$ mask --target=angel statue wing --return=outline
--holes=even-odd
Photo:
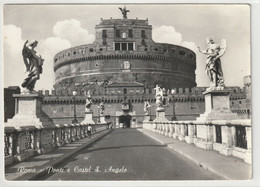
[[[28,39],[24,44],[22,51],[23,60],[26,68],[26,72],[29,72],[30,68],[31,64],[30,66],[30,61],[27,60],[28,56],[30,53],[29,51],[28,53],[28,48],[27,47]]]
[[[222,39],[220,45],[219,43],[220,49],[218,57],[219,58],[223,56],[226,50],[227,44],[226,40],[224,39]]]

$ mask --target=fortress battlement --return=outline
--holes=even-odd
[[[98,93],[100,92],[95,93],[92,97],[94,103],[98,103],[102,102],[107,103],[122,103],[125,99],[129,100],[133,103],[143,103],[144,101],[148,101],[152,103],[156,103],[155,95],[155,91],[152,89],[147,89],[142,92],[130,92],[127,94],[120,92],[112,92],[108,94],[104,93]],[[172,98],[176,102],[204,102],[204,98],[203,93],[206,89],[206,87],[197,87],[193,88],[174,88],[176,92],[173,97],[169,94],[169,101],[172,102]],[[37,92],[45,97],[43,98],[45,104],[59,102],[66,104],[72,104],[73,98],[72,91],[68,90],[45,90],[43,91],[41,90]],[[234,100],[245,99],[245,92],[239,87],[227,87],[226,89],[230,91],[230,100]],[[75,97],[76,101],[83,104],[85,103],[86,95],[87,91],[78,91]]]

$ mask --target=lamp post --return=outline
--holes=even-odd
[[[175,108],[174,95],[176,92],[173,88],[171,91],[172,97],[173,108],[173,112],[172,121],[176,121],[177,119],[175,113]]]
[[[149,116],[149,121],[152,121],[151,110],[152,105],[150,103],[149,106],[149,114],[150,118]]]
[[[74,111],[74,117],[72,121],[72,124],[77,124],[78,122],[76,118],[76,99],[77,91],[73,91],[72,95],[73,93],[73,97]]]
[[[97,106],[98,110],[98,117],[97,122],[100,123],[100,106]]]

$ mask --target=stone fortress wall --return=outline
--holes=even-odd
[[[152,105],[151,110],[151,115],[152,119],[155,119],[156,102],[154,89],[146,89],[139,87],[130,88],[125,94],[123,87],[118,87],[116,88],[111,88],[107,89],[108,93],[102,92],[96,92],[93,96],[93,103],[92,107],[94,119],[96,122],[99,117],[99,113],[100,109],[98,107],[101,102],[104,102],[105,110],[103,115],[109,115],[110,117],[109,121],[112,121],[116,124],[118,116],[115,111],[122,111],[122,102],[126,100],[130,103],[130,111],[136,111],[132,116],[132,119],[136,119],[136,122],[141,124],[144,118],[144,101],[148,101]],[[173,99],[177,120],[194,120],[205,111],[205,107],[204,98],[202,92],[206,90],[206,87],[196,87],[194,88],[175,88],[176,92],[173,98],[169,96],[169,105],[166,109],[166,117],[170,120],[173,114]],[[74,99],[73,101],[72,91],[68,90],[54,90],[50,91],[46,90],[47,91],[40,91],[44,96],[42,108],[45,113],[52,119],[54,123],[59,124],[67,123],[73,119]],[[246,109],[246,90],[239,87],[227,87],[230,92],[230,104],[231,110],[238,113],[241,118],[248,118],[248,112]],[[78,90],[78,94],[76,97],[76,112],[78,120],[82,121],[84,117],[86,95],[86,91],[82,91]]]

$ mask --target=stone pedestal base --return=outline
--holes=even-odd
[[[220,152],[221,148],[222,150],[223,145],[219,143],[213,143],[213,150]]]
[[[52,122],[48,116],[42,111],[42,106],[41,108],[42,100],[43,96],[42,96],[38,94],[13,94],[14,99],[15,97],[16,104],[15,108],[16,112],[15,116],[11,119],[8,120],[6,124],[7,127],[13,127],[18,131],[23,128],[32,127],[39,128],[37,129],[44,128],[50,128],[54,127],[53,123]]]
[[[153,132],[156,132],[157,130],[157,124],[155,123],[152,124]]]
[[[5,161],[5,166],[7,166],[13,163],[14,161],[14,157],[12,156],[5,156],[5,158],[4,163]]]
[[[178,134],[174,133],[173,134],[173,138],[176,139],[178,138]]]
[[[197,118],[197,121],[203,121],[222,120],[228,120],[237,119],[238,117],[239,116],[235,113],[232,113],[230,109],[229,96],[229,91],[225,90],[214,90],[212,91],[206,91],[203,93],[205,98],[205,113],[200,115],[201,116]]]
[[[168,121],[168,120],[165,116],[165,111],[162,109],[158,110],[156,110],[156,120],[155,118],[154,122],[161,122]]]
[[[54,144],[53,146],[49,146],[36,150],[37,154],[45,154],[50,152],[54,150],[55,148]]]
[[[150,116],[149,115],[145,115],[144,118],[143,123],[149,123],[150,121]]]
[[[105,120],[105,116],[100,116],[100,123],[107,123]]]
[[[221,154],[226,156],[230,156],[233,155],[233,148],[229,148],[225,147],[225,145],[218,143],[213,143],[213,150],[215,150],[219,152]]]
[[[93,112],[91,111],[87,112],[85,112],[85,117],[83,121],[82,120],[81,124],[95,124],[95,122],[93,120]]]
[[[21,162],[35,155],[35,150],[31,149],[32,150],[28,150],[20,154],[15,155],[14,158],[15,161]]]
[[[153,126],[153,124],[149,121],[144,120],[142,124],[142,127],[145,129],[149,130],[154,131]]]
[[[247,151],[244,156],[244,161],[249,164],[252,164],[252,156],[251,151]]]
[[[252,162],[252,158],[251,151],[250,151],[246,149],[235,147],[233,149],[233,153],[232,155],[234,156],[242,159],[247,163],[251,164]]]
[[[56,142],[56,146],[59,147],[63,146],[65,143],[63,140],[60,140]]]
[[[188,136],[186,136],[185,139],[186,143],[190,144],[194,143],[194,137]]]
[[[185,139],[186,138],[182,135],[179,135],[178,139],[181,141],[184,141]]]
[[[220,149],[219,153],[226,156],[231,156],[233,153],[233,149],[231,148],[224,148],[224,147]]]
[[[211,142],[204,142],[199,140],[198,139],[195,143],[196,146],[203,149],[208,150],[213,149],[213,143]]]

